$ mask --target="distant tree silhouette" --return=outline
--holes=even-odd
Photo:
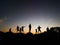
[[[11,32],[11,28],[10,27],[9,32]]]
[[[19,30],[19,26],[17,26],[17,33]]]
[[[60,27],[52,27],[49,29],[56,32],[60,32]]]
[[[30,23],[29,25],[29,32],[31,32],[31,27],[32,27]]]
[[[53,31],[54,29],[54,27],[52,27],[49,29]]]
[[[41,32],[40,28],[41,30],[41,28],[42,27],[38,26],[38,33],[40,31]]]
[[[60,27],[55,27],[55,31],[57,32],[60,32]]]

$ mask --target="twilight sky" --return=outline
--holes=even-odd
[[[9,1],[7,0],[4,0],[0,1],[0,30],[4,32],[9,31],[7,30],[11,27],[13,32],[16,32],[16,26],[19,25],[20,27],[24,25],[25,27],[26,25],[25,30],[26,33],[28,30],[28,26],[31,22],[32,26],[32,32],[36,31],[34,29],[38,28],[36,27],[40,25],[42,28],[41,27],[42,32],[45,31],[46,27],[50,27],[49,28],[51,27],[60,26],[60,1],[56,0],[28,0],[30,1],[26,0],[22,0],[18,1],[19,0],[12,0],[14,1],[10,0]]]

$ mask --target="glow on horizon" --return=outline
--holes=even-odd
[[[32,25],[31,33],[35,34],[36,33],[35,30],[37,27],[38,26],[34,26]],[[4,28],[0,31],[4,32],[8,32],[9,30],[9,28],[7,27]],[[24,29],[24,33],[26,34],[29,30],[27,25]],[[12,30],[10,30],[14,33],[17,33],[16,27],[12,27]],[[45,26],[41,27],[41,31],[43,32],[47,30],[45,29],[48,27],[43,27]],[[56,27],[54,25],[50,25],[49,29],[51,27]]]
[[[24,19],[22,21],[21,20],[17,20],[15,22],[11,22],[11,24],[9,24],[9,26],[5,26],[5,27],[3,27],[3,29],[0,29],[1,31],[6,32],[9,31],[9,28],[12,28],[12,32],[17,33],[17,31],[16,31],[16,27],[18,25],[20,28],[21,26],[25,26],[24,33],[27,33],[29,30],[28,30],[28,26],[30,24],[32,25],[32,30],[31,31],[32,33],[35,33],[35,30],[38,26],[41,26],[41,30],[43,32],[46,31],[46,28],[49,27],[50,28],[50,27],[55,27],[58,26],[59,27],[60,26],[60,23],[56,20],[54,18],[48,16],[45,16],[45,17],[44,16],[34,17],[32,16],[32,17],[28,17],[28,19]],[[12,24],[13,23],[13,24]]]

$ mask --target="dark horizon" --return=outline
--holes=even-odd
[[[33,34],[30,32],[26,33],[28,34],[20,33],[12,33],[11,31],[4,33],[0,31],[0,44],[3,45],[42,45],[46,44],[44,45],[49,44],[47,45],[51,44],[49,45],[55,44],[56,45],[60,44],[59,40],[60,42],[60,27],[53,27],[55,28],[52,27],[49,31],[47,28],[47,31],[43,33],[39,34],[41,33],[37,34]],[[58,31],[58,32],[57,33],[57,31]]]

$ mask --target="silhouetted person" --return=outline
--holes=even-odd
[[[10,27],[9,32],[11,32],[11,28]]]
[[[29,32],[31,32],[31,24],[29,24]]]
[[[19,26],[17,26],[17,31],[19,31]]]
[[[24,26],[21,27],[22,32],[24,32]]]
[[[21,30],[22,30],[20,26],[20,32],[21,34]]]
[[[49,28],[47,26],[46,30],[49,31]]]
[[[42,27],[38,26],[38,33],[40,31],[41,32],[40,28],[41,30],[41,28]]]
[[[37,29],[35,29],[35,30],[37,34]]]

